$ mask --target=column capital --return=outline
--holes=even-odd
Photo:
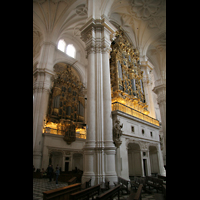
[[[156,100],[158,100],[158,104],[160,104],[162,102],[166,102],[166,85],[164,82],[163,84],[155,86],[153,90],[152,91],[156,94],[157,94],[158,99]]]
[[[56,73],[52,71],[44,68],[36,68],[35,70],[34,68],[33,75],[33,88],[34,92],[36,90],[41,91],[45,91],[49,92],[51,88],[51,77]]]
[[[105,16],[102,16],[101,19],[97,19],[91,18],[85,25],[80,28],[81,34],[81,39],[85,42],[86,46],[86,50],[88,54],[93,53],[110,53],[111,49],[110,47],[111,41],[111,37],[112,39],[113,35],[117,29],[108,21]]]

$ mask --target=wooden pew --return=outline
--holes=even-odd
[[[91,187],[91,179],[89,179],[89,180],[85,182],[81,185],[81,189],[83,190],[87,188]]]
[[[110,189],[110,184],[109,186],[110,181],[105,181],[105,184],[104,182],[100,184],[101,186],[101,192],[103,192]]]
[[[162,185],[163,189],[164,198],[166,199],[166,185]]]
[[[94,197],[97,193],[99,196],[100,192],[100,184],[99,184],[95,186],[93,186],[91,187],[77,192],[70,194],[70,200],[80,200],[85,199],[90,200],[88,199],[92,197],[93,200],[94,198]]]
[[[149,190],[151,186],[152,187],[156,189],[158,193],[158,190],[161,190],[162,191],[163,180],[155,177],[146,176],[146,183],[148,187],[149,185]]]
[[[113,196],[114,198],[117,194],[118,196],[118,200],[120,199],[120,185],[117,186],[112,189],[108,190],[108,191],[103,193],[95,198],[97,199],[95,200],[102,200],[113,199]]]
[[[68,182],[68,185],[75,184],[77,179],[77,177],[75,177],[71,178]]]
[[[166,176],[158,175],[158,178],[163,180],[163,184],[166,185]]]
[[[141,196],[143,184],[140,184],[138,188],[136,194],[135,192],[134,194],[132,189],[130,196],[126,199],[129,200],[141,200],[142,199]]]
[[[118,176],[118,182],[114,182],[115,186],[120,185],[121,186],[120,189],[122,192],[123,194],[123,190],[125,190],[127,195],[128,194],[131,192],[128,190],[128,183],[131,181],[122,178]]]
[[[131,186],[132,189],[134,187],[136,191],[136,187],[137,189],[141,183],[143,186],[143,188],[142,189],[146,192],[151,194],[152,193],[148,188],[147,190],[146,177],[135,177],[133,181],[132,179],[130,182]]]
[[[160,179],[164,179],[162,180],[166,181],[166,176],[158,175],[159,180]]]
[[[158,190],[163,191],[163,180],[162,179],[158,179],[158,178],[154,180],[154,187],[157,191],[158,193]]]
[[[43,192],[43,200],[59,200],[61,199],[70,200],[70,194],[72,194],[73,193],[81,190],[81,183],[77,183],[69,186],[66,186],[64,187],[51,190]]]

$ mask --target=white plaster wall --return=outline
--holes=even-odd
[[[120,124],[123,124],[123,129],[122,127],[123,135],[124,135],[140,139],[145,139],[153,141],[159,141],[159,127],[153,126],[155,125],[150,125],[150,123],[143,123],[139,122],[139,120],[137,121],[125,118],[125,117],[117,115],[119,116],[117,117],[120,121]],[[132,126],[134,126],[134,132],[132,132]],[[144,129],[144,136],[142,133],[142,129]],[[150,135],[150,133],[151,131],[153,136]],[[140,121],[142,121],[141,119]]]

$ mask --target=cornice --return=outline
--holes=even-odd
[[[103,15],[102,17],[104,18],[100,19],[96,19],[92,18],[86,22],[86,24],[79,29],[82,33],[83,34],[92,28],[92,27],[97,28],[106,28],[109,32],[113,33],[117,30],[116,29]]]
[[[35,68],[33,71],[33,75],[37,74],[38,73],[46,73],[50,75],[55,75],[55,72],[51,70],[44,68]]]
[[[166,84],[162,83],[164,84],[159,85],[154,87],[152,91],[158,95],[160,92],[166,92]]]

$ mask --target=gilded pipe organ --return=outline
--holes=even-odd
[[[112,42],[111,47],[112,48],[110,62],[110,68],[111,88],[112,106],[112,110],[120,110],[127,113],[132,115],[150,122],[159,126],[159,122],[155,119],[148,116],[149,112],[147,109],[148,105],[146,104],[145,95],[143,84],[143,72],[140,66],[139,51],[133,48],[133,45],[129,43],[122,30],[120,29],[116,32],[115,37],[116,39]]]
[[[52,80],[53,86],[52,90],[50,94],[49,101],[48,112],[44,129],[44,132],[47,132],[60,135],[64,135],[64,140],[69,144],[75,140],[77,136],[85,139],[86,137],[85,133],[86,133],[84,125],[84,113],[85,101],[83,91],[82,89],[84,88],[83,84],[79,81],[77,76],[75,76],[70,65],[57,65],[54,67],[56,74]]]

